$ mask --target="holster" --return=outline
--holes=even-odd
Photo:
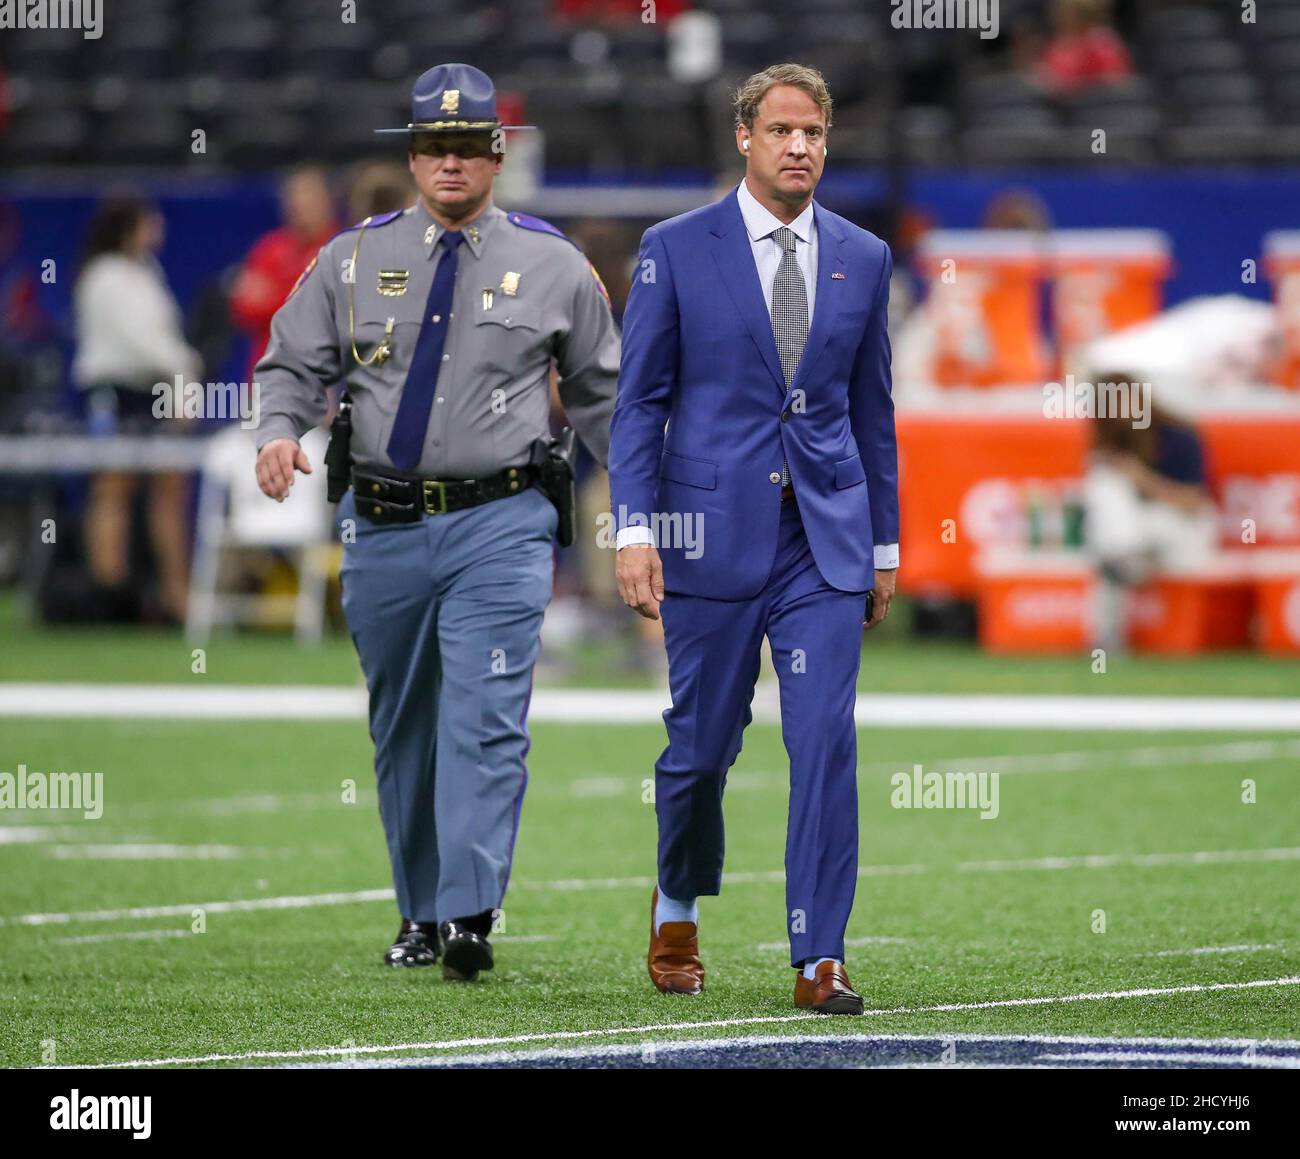
[[[327,498],[329,503],[336,504],[344,497],[350,485],[351,477],[351,449],[352,427],[350,415],[352,404],[345,392],[340,398],[338,410],[330,428],[330,440],[325,456],[327,483]]]
[[[558,519],[556,539],[560,546],[572,546],[576,537],[576,434],[572,427],[566,427],[555,439],[536,439],[531,448],[531,462],[537,471],[537,484],[557,509]]]

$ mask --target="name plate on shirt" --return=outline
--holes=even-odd
[[[387,296],[402,296],[408,291],[409,270],[379,270],[377,290],[380,295]]]

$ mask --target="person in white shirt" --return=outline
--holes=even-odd
[[[149,434],[164,420],[181,431],[182,419],[155,420],[153,387],[159,382],[172,383],[178,373],[188,382],[199,375],[202,360],[182,335],[180,310],[156,257],[165,235],[162,214],[143,201],[123,200],[104,204],[91,222],[83,261],[74,292],[77,350],[73,365],[73,381],[86,392],[88,421],[92,433],[107,436]],[[123,592],[129,581],[130,510],[142,476],[111,470],[97,474],[92,481],[85,521],[87,559],[92,580],[106,590]],[[187,590],[186,478],[179,474],[155,474],[150,477],[147,510],[149,537],[159,574],[161,606],[169,618],[183,621]]]

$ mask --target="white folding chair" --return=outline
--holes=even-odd
[[[233,425],[211,438],[202,474],[186,631],[191,642],[207,641],[215,625],[248,622],[252,613],[263,613],[277,597],[219,592],[221,555],[226,549],[263,547],[287,550],[297,554],[299,578],[294,615],[296,639],[313,644],[321,639],[331,556],[331,510],[327,502],[324,456],[329,436],[319,427],[304,434],[301,444],[314,469],[311,475],[296,474],[293,488],[282,504],[263,496],[254,477],[257,452],[252,432]]]

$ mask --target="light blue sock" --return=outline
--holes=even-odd
[[[688,901],[676,900],[668,897],[660,887],[655,913],[656,934],[664,922],[686,921],[698,924],[698,909],[696,899],[692,898]]]
[[[809,960],[805,962],[803,969],[803,974],[804,978],[811,981],[815,980],[816,973],[816,969],[821,963],[832,961],[839,961],[836,959],[823,957],[815,960]]]

